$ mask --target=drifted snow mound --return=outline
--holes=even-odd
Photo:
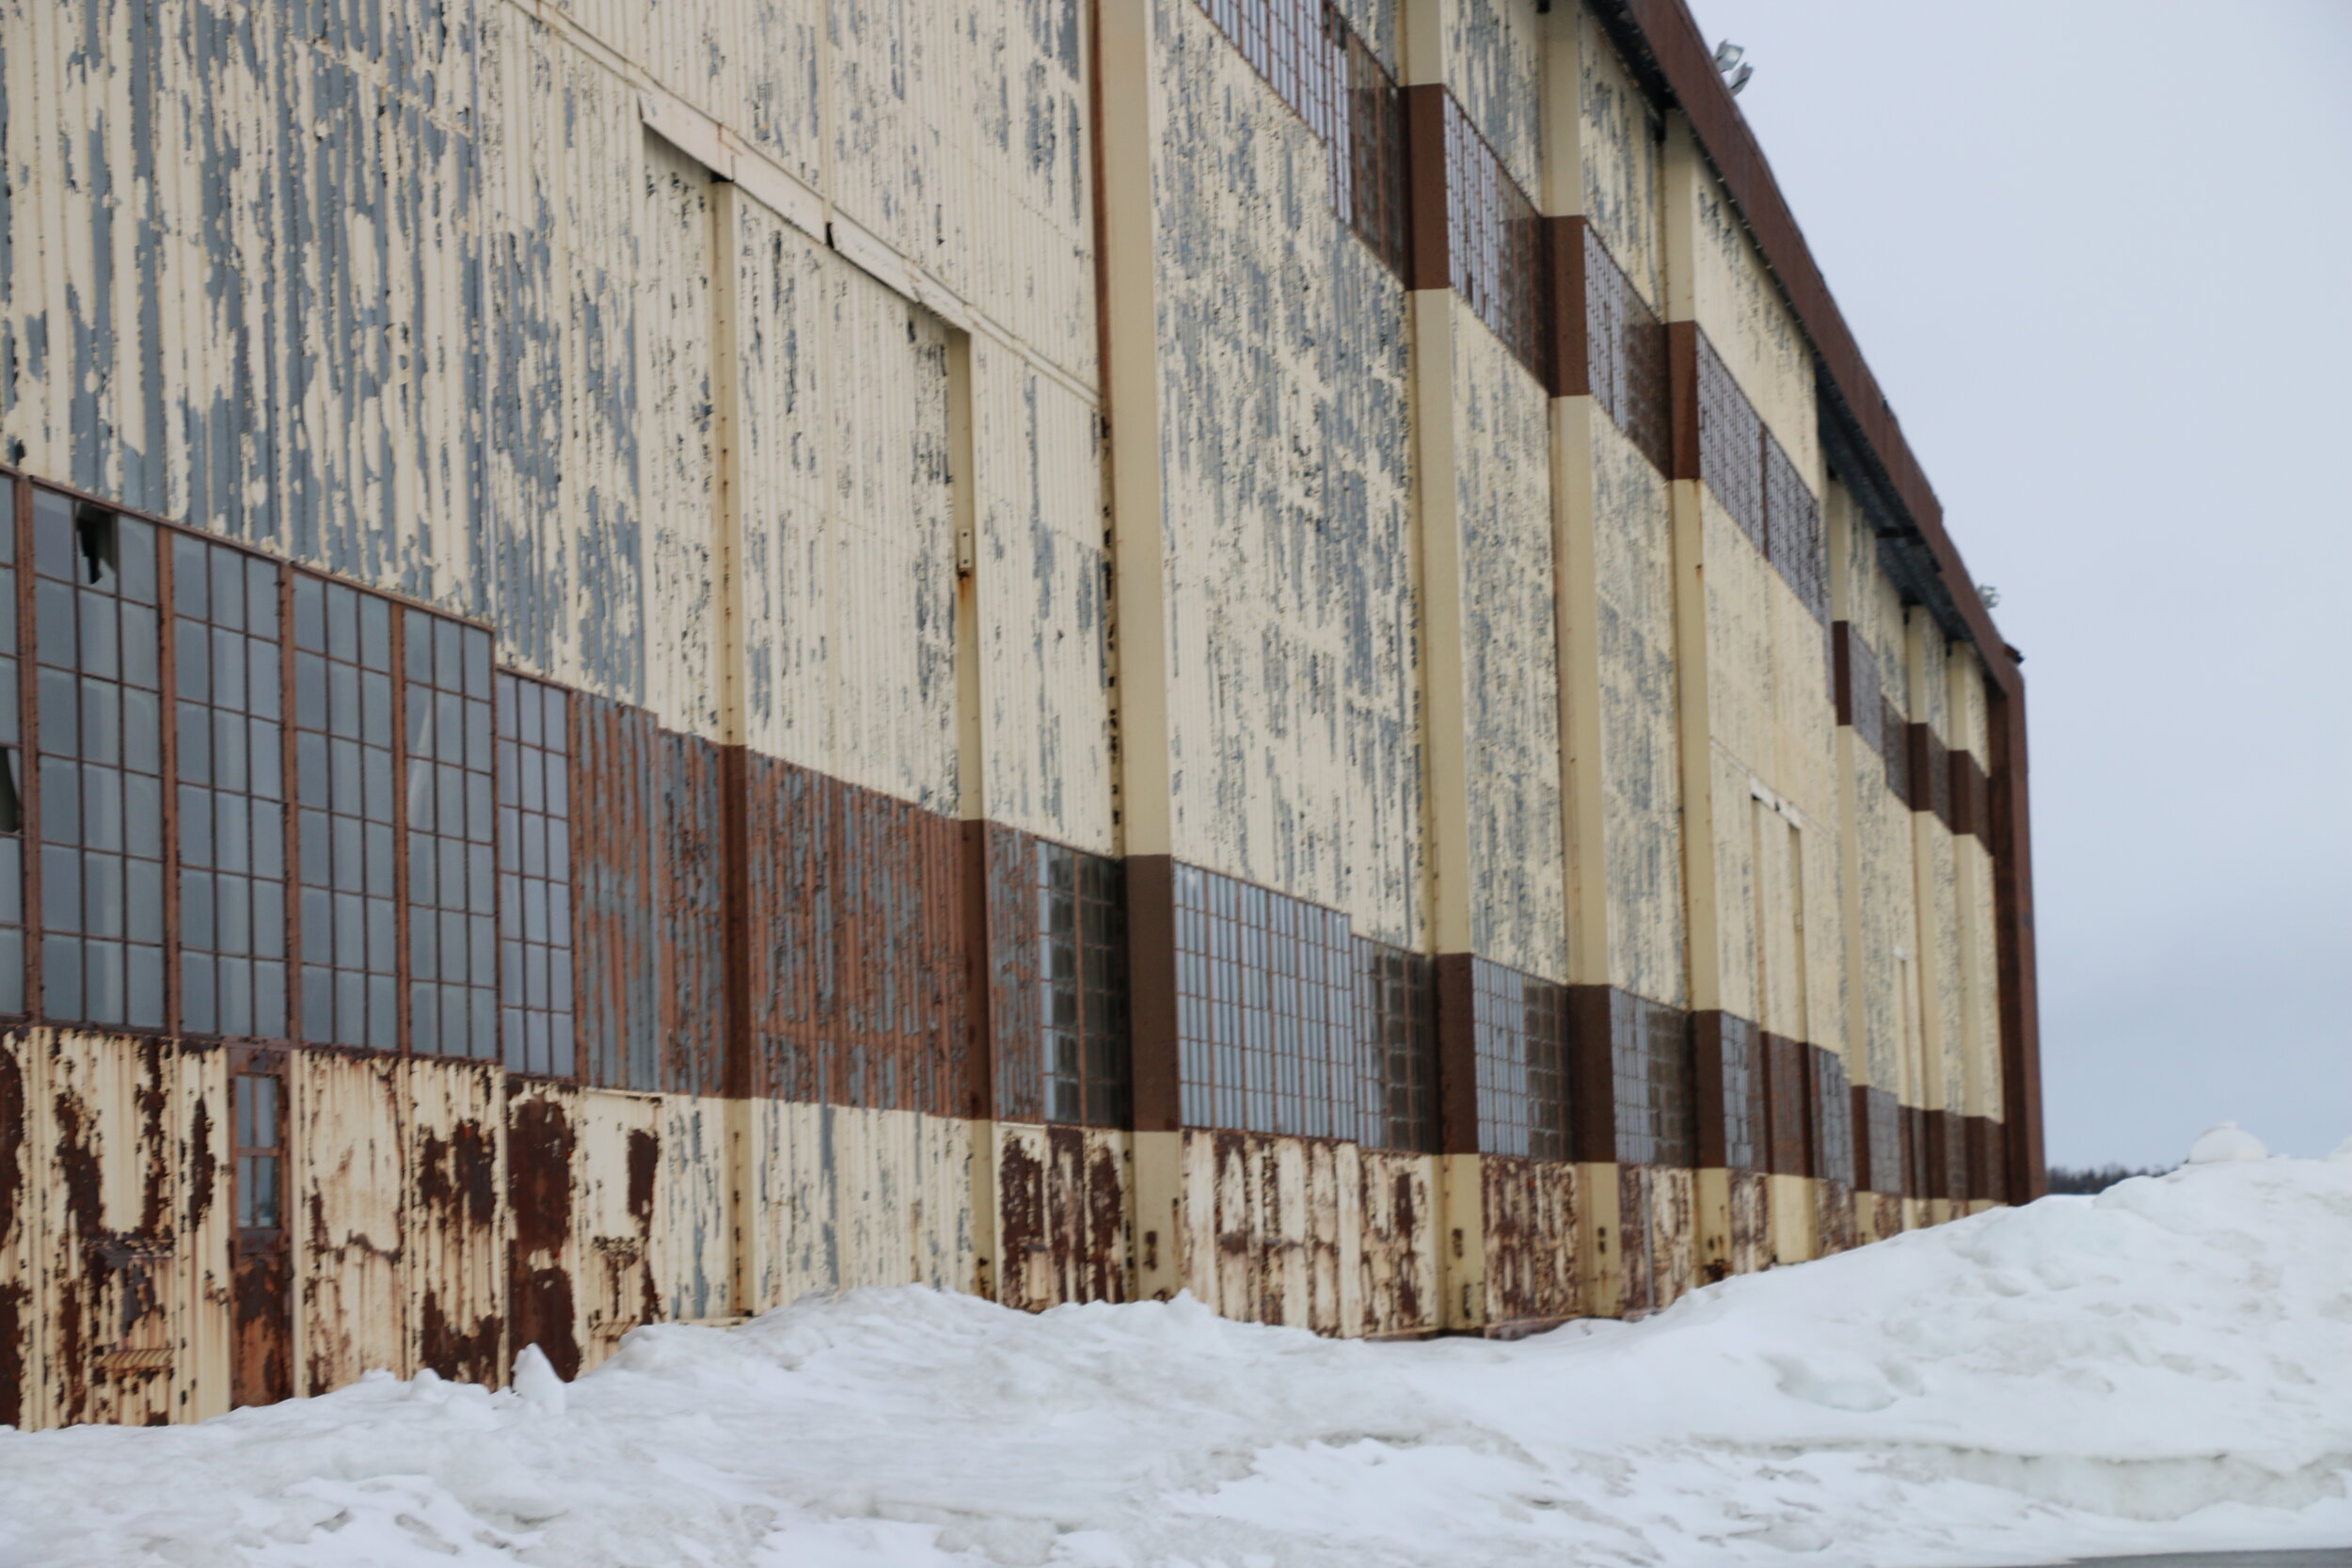
[[[2261,1160],[2268,1158],[2268,1150],[2260,1139],[2241,1129],[2234,1121],[2226,1120],[2206,1131],[2193,1145],[2187,1157],[2187,1164],[2199,1164],[2245,1160]]]
[[[809,1300],[731,1332],[662,1325],[633,1332],[612,1363],[566,1387],[534,1356],[522,1395],[380,1375],[336,1394],[177,1429],[0,1434],[0,1565],[274,1564],[850,1565],[1127,1565],[1984,1564],[2158,1549],[2344,1544],[2352,1528],[2352,1161],[2222,1161],[1963,1221],[1820,1262],[1716,1285],[1641,1324],[1579,1324],[1527,1341],[1366,1345],[1223,1323],[1191,1301],[1025,1315],[914,1288]]]

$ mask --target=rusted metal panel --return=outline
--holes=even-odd
[[[660,1034],[663,1048],[662,1088],[676,1095],[719,1095],[725,1085],[725,981],[722,960],[725,945],[720,755],[716,745],[666,730],[656,737],[660,757],[660,819],[655,826],[658,886]]]
[[[1373,1336],[1435,1331],[1439,1322],[1435,1160],[1430,1155],[1365,1149],[1357,1154],[1358,1188],[1355,1254],[1359,1307],[1342,1332]],[[1343,1231],[1343,1253],[1348,1238]]]
[[[658,763],[663,747],[650,713],[581,694],[572,698],[571,785],[574,928],[577,946],[580,1064],[583,1082],[606,1087],[648,1090],[660,1087],[661,1020],[659,990],[662,951],[659,873],[651,825],[661,819]]]
[[[1335,1147],[1329,1140],[1229,1132],[1185,1133],[1185,1206],[1194,1243],[1187,1251],[1188,1286],[1223,1315],[1242,1321],[1299,1326],[1328,1334],[1343,1332],[1341,1310],[1340,1167]]]
[[[750,997],[762,1091],[787,1100],[946,1115],[962,1111],[970,1044],[962,938],[961,836],[957,824],[922,807],[755,754],[748,762],[751,952],[757,956]]]
[[[496,1065],[414,1058],[405,1063],[407,1150],[403,1259],[407,1284],[407,1320],[414,1337],[411,1363],[455,1380],[496,1386],[505,1375],[508,1209],[504,1178],[505,1075]]]
[[[32,1188],[38,1147],[31,1141],[31,1114],[38,1083],[29,1061],[29,1037],[20,1031],[0,1034],[0,1426],[29,1427],[39,1408],[38,1336],[41,1321],[35,1306],[39,1259],[34,1238],[39,1196]]]
[[[1694,1171],[1660,1165],[1650,1171],[1650,1217],[1651,1296],[1658,1308],[1668,1307],[1697,1285],[1699,1269]]]
[[[1003,1305],[1034,1311],[1070,1301],[1126,1301],[1132,1292],[1129,1141],[1124,1133],[1079,1127],[998,1124],[999,1259],[996,1297]]]
[[[576,1108],[580,1091],[551,1084],[530,1084],[511,1079],[506,1103],[505,1194],[509,1216],[505,1269],[509,1322],[507,1342],[514,1354],[535,1343],[562,1377],[576,1378],[583,1364],[580,1338],[581,1305],[577,1288],[580,1245],[575,1220],[578,1139]]]
[[[590,1091],[575,1101],[578,1155],[575,1182],[582,1364],[590,1369],[612,1354],[629,1328],[662,1318],[663,1306],[655,1267],[655,1228],[660,1216],[659,1190],[664,1168],[662,1147],[663,1107],[657,1098]]]
[[[1482,1189],[1486,1231],[1486,1323],[1490,1333],[1545,1323],[1581,1314],[1584,1309],[1578,1278],[1577,1259],[1581,1195],[1578,1168],[1568,1162],[1488,1155],[1482,1162]]]
[[[229,1158],[233,1135],[230,1053],[222,1050],[183,1047],[176,1050],[176,1169],[182,1181],[175,1214],[186,1270],[184,1313],[179,1331],[175,1419],[202,1419],[227,1411],[233,1403],[236,1296],[241,1281],[231,1254],[233,1170]],[[291,1282],[280,1269],[273,1318],[284,1354],[279,1386],[292,1392]],[[0,1282],[7,1278],[6,1218],[0,1216]],[[5,1132],[0,1132],[0,1187],[7,1182]],[[6,1125],[6,1084],[0,1084],[0,1128]],[[6,1048],[0,1045],[0,1079],[6,1076]],[[6,1344],[5,1326],[0,1326],[0,1347]]]
[[[298,1291],[294,1340],[299,1390],[313,1395],[327,1392],[378,1368],[406,1374],[410,1351],[404,1285],[405,1161],[408,1118],[406,1065],[398,1058],[305,1051],[289,1057],[290,1146],[297,1151],[288,1223],[294,1232],[294,1266]]]
[[[21,1406],[28,1426],[88,1421],[151,1425],[174,1418],[188,1279],[179,1222],[183,1218],[177,1065],[164,1042],[42,1030],[20,1035],[17,1059],[28,1082],[27,1144],[50,1175],[29,1183],[32,1332],[27,1336]]]
[[[1724,1260],[1731,1274],[1760,1272],[1773,1261],[1771,1179],[1764,1171],[1736,1171],[1729,1172],[1729,1238]]]

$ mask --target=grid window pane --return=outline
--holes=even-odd
[[[486,1059],[499,1055],[496,1017],[497,949],[486,931],[494,911],[467,875],[469,857],[489,855],[495,838],[492,794],[490,638],[486,631],[410,609],[402,610],[407,835],[405,856],[412,868],[432,863],[430,879],[412,878],[407,893],[412,985],[407,1004],[414,1051]],[[392,775],[389,755],[361,786],[370,799],[379,786],[389,802]],[[389,833],[380,846],[380,875],[389,893],[394,857]],[[362,649],[383,634],[363,624]],[[358,697],[364,710],[371,702],[364,686]],[[388,987],[382,1007],[392,1008]]]
[[[149,1029],[165,1026],[161,901],[163,861],[160,704],[161,635],[157,600],[156,534],[151,525],[46,491],[35,490],[37,651],[43,719],[39,776],[46,842],[42,855],[44,1010],[51,1019]],[[10,682],[8,727],[13,734],[15,688]]]
[[[181,872],[179,937],[182,967],[182,1027],[190,1034],[281,1038],[288,1036],[284,877],[287,821],[283,794],[279,567],[226,546],[182,533],[171,540],[171,569]]]
[[[302,897],[302,1036],[312,1042],[398,1049],[396,913],[388,851],[394,824],[391,779],[394,732],[387,715],[372,725],[363,722],[361,689],[390,676],[388,602],[338,584],[297,573],[290,579],[294,627],[297,832]],[[370,842],[379,846],[372,877]],[[248,578],[247,611],[254,605]]]
[[[469,912],[451,917],[450,933],[461,951],[487,945],[484,915],[494,896],[497,910],[497,952],[501,974],[500,1022],[506,1065],[513,1071],[569,1077],[577,1070],[567,794],[561,783],[568,768],[569,709],[565,692],[535,681],[501,673],[496,677],[497,849],[495,863],[487,846],[442,837],[435,879],[444,900]],[[472,710],[451,704],[452,721],[437,725],[436,749],[472,757],[485,748],[472,731]],[[444,989],[444,1025],[465,1029],[481,990]]]

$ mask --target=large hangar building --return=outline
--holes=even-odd
[[[2042,1178],[2021,676],[1706,44],[1674,0],[0,0],[0,1424],[176,1420],[342,1385],[372,1367],[500,1382],[529,1343],[575,1374],[646,1321],[731,1322],[818,1289],[922,1281],[1021,1307],[1194,1293],[1229,1316],[1354,1336],[1528,1332],[2034,1195]]]

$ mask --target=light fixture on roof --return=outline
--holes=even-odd
[[[1730,92],[1736,95],[1741,91],[1754,73],[1753,65],[1741,63],[1744,54],[1744,48],[1726,39],[1719,42],[1714,54],[1712,62],[1719,72],[1726,77]]]

